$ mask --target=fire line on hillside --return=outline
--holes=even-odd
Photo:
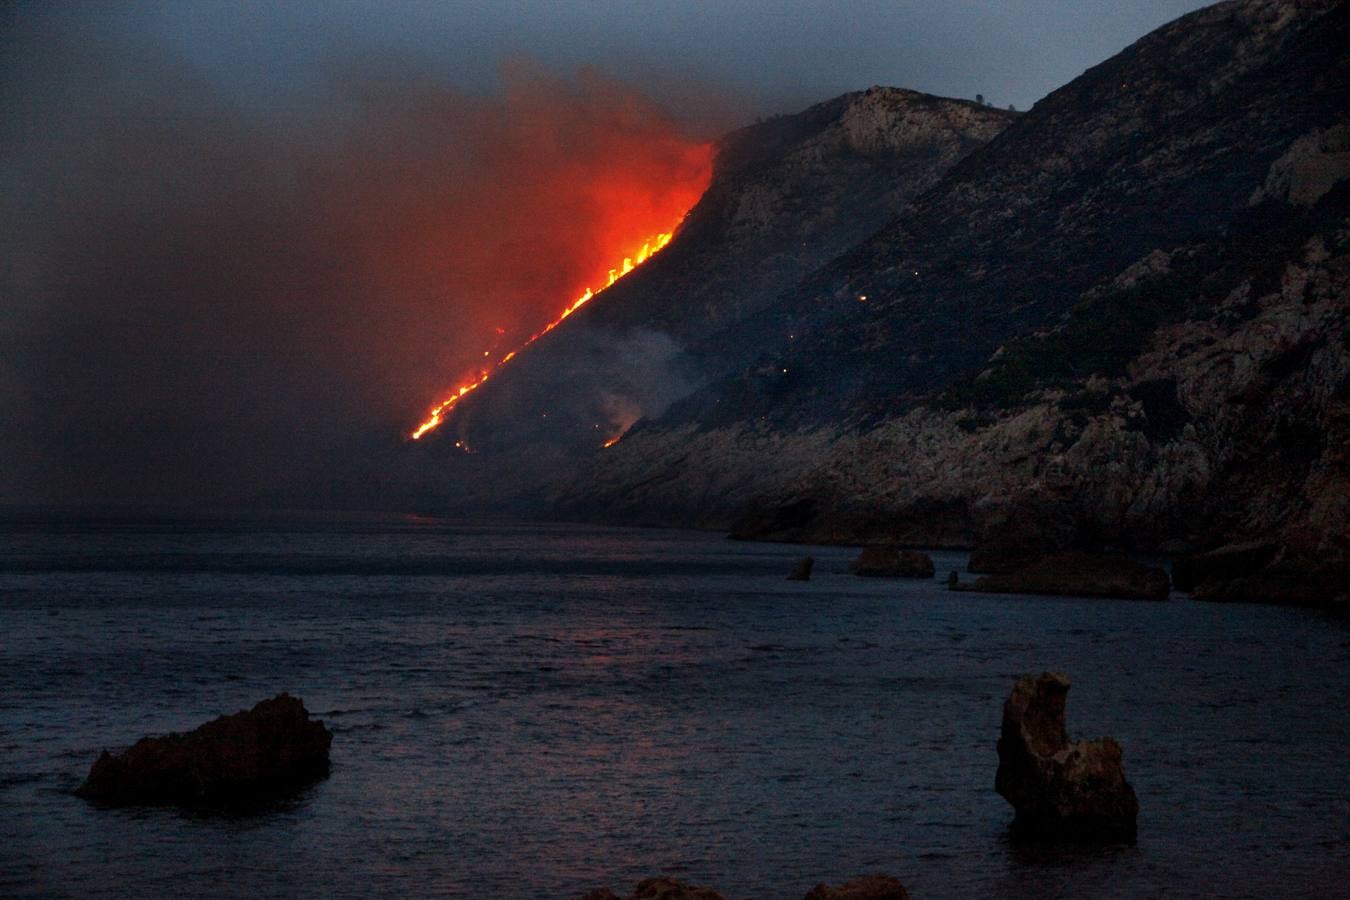
[[[460,400],[480,387],[488,381],[492,373],[508,364],[523,350],[553,330],[578,309],[668,245],[674,234],[674,229],[646,238],[638,250],[630,256],[625,256],[620,264],[609,270],[606,285],[595,292],[589,287],[554,319],[513,350],[501,357],[493,366],[479,370],[476,377],[461,384],[445,399],[432,408],[427,418],[409,434],[409,440],[418,440],[445,422]],[[607,440],[603,446],[607,448],[613,445],[621,435]]]

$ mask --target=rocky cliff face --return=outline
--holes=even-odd
[[[1150,255],[1090,296],[1059,325],[1000,348],[984,367],[926,403],[864,431],[827,426],[784,432],[758,422],[720,428],[640,429],[628,439],[640,452],[607,456],[591,470],[584,489],[638,520],[695,511],[695,522],[720,527],[738,519],[745,535],[852,543],[878,539],[933,545],[972,545],[1021,521],[1039,523],[1046,541],[1067,546],[1083,540],[1157,547],[1179,539],[1199,546],[1222,539],[1274,538],[1317,554],[1348,555],[1350,527],[1350,332],[1350,220],[1346,184],[1320,204],[1314,217],[1271,202],[1248,214],[1264,223],[1245,241],[1223,240]]]
[[[1048,543],[1112,542],[1154,547],[1184,541],[1204,545],[1250,535],[1273,536],[1318,553],[1347,555],[1347,402],[1350,386],[1346,331],[1348,206],[1345,99],[1350,81],[1350,8],[1346,4],[1249,1],[1213,6],[1166,26],[1048,97],[906,206],[902,217],[727,332],[775,336],[776,344],[735,377],[707,386],[655,422],[644,422],[554,494],[563,512],[740,528],[748,536],[967,545],[1019,523],[1035,522]]]

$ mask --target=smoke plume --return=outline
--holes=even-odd
[[[0,503],[278,506],[367,505],[390,488],[387,464],[410,426],[489,350],[504,350],[545,323],[645,235],[670,229],[707,184],[707,144],[643,92],[592,71],[558,79],[519,62],[504,68],[502,91],[494,96],[468,95],[396,61],[334,63],[321,105],[259,114],[242,108],[183,60],[138,37],[51,27],[11,32],[0,75],[0,102],[16,115],[0,118],[0,245],[4,324],[0,334]]]

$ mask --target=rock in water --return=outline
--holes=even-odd
[[[836,887],[819,884],[806,895],[804,900],[908,900],[909,895],[901,883],[893,877],[881,873],[861,877]]]
[[[953,589],[979,592],[1106,597],[1134,599],[1167,600],[1169,593],[1169,577],[1163,569],[1142,564],[1123,556],[1072,551],[1047,556],[1010,574],[986,575],[973,582],[950,585]]]
[[[803,581],[810,581],[814,561],[813,557],[808,556],[803,558],[798,561],[789,575],[786,580]]]
[[[928,578],[934,577],[935,569],[932,559],[926,554],[915,551],[883,546],[872,546],[864,549],[861,553],[850,565],[850,570],[853,574],[863,576],[886,577]]]
[[[312,721],[301,700],[285,693],[258,703],[251,710],[217,718],[187,733],[143,738],[118,757],[105,751],[93,765],[87,779],[76,794],[104,805],[175,805],[203,808],[239,808],[266,804],[328,774],[331,734],[321,721]]]
[[[1132,842],[1135,838],[1138,801],[1124,775],[1121,746],[1108,737],[1092,741],[1069,742],[1065,726],[1065,700],[1071,681],[1061,673],[1044,673],[1039,676],[1025,676],[1017,683],[1004,707],[1001,736],[998,742],[999,766],[994,787],[1015,809],[1014,831],[1024,834]]]

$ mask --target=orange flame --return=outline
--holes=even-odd
[[[492,368],[480,370],[477,377],[458,386],[450,396],[432,408],[428,416],[409,436],[411,440],[417,440],[446,421],[450,413],[461,400],[487,382],[493,373],[513,360],[517,354],[553,330],[596,295],[629,273],[668,245],[673,236],[673,230],[646,239],[639,250],[631,256],[625,256],[620,264],[608,270],[607,283],[596,292],[589,287],[557,317],[516,348],[499,359]],[[615,438],[603,446],[609,447],[619,438]],[[470,452],[467,447],[462,447],[466,452]]]

